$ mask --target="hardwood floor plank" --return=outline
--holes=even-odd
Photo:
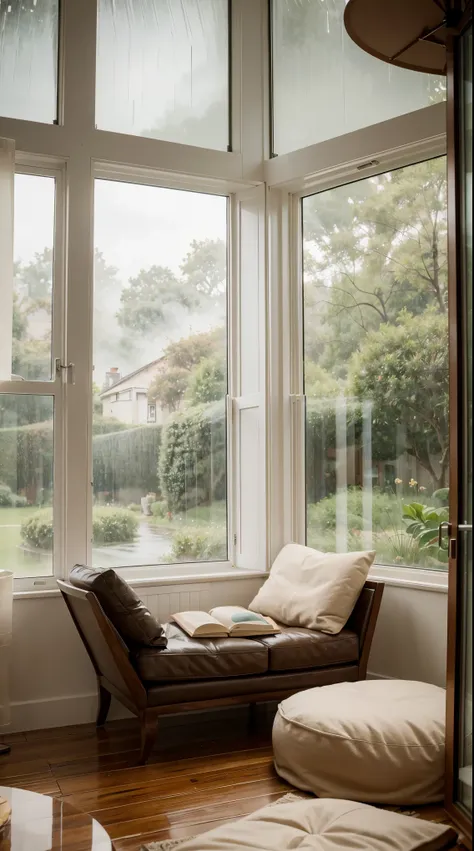
[[[172,781],[168,778],[144,784],[138,784],[133,788],[125,790],[121,787],[109,791],[93,790],[89,792],[73,794],[62,798],[68,803],[79,809],[92,814],[100,810],[130,806],[136,804],[157,799],[186,795],[195,790],[217,790],[241,783],[247,783],[260,780],[267,780],[277,776],[272,762],[269,758],[266,762],[257,764],[249,764],[233,769],[221,769],[203,774],[178,778]]]
[[[276,777],[266,780],[256,781],[248,783],[234,784],[223,788],[206,790],[191,790],[185,794],[152,799],[138,804],[133,804],[96,811],[93,816],[105,827],[116,826],[149,821],[166,814],[208,806],[250,798],[278,792],[285,794],[289,786]],[[129,835],[126,833],[118,833],[115,835]]]
[[[192,774],[205,773],[220,767],[229,769],[245,765],[249,762],[254,764],[265,763],[272,759],[272,752],[270,747],[256,749],[249,752],[243,751],[236,754],[232,753],[218,754],[211,760],[206,756],[189,759],[183,759],[176,762],[171,761],[132,767],[120,770],[102,772],[98,771],[82,775],[70,777],[57,777],[63,795],[94,789],[111,789],[115,787],[132,788],[139,782],[144,783],[151,782],[166,777],[186,776]],[[56,777],[54,768],[51,773]]]
[[[213,803],[205,806],[173,811],[171,810],[155,817],[108,825],[107,830],[113,841],[118,838],[140,835],[155,830],[169,829],[171,827],[186,824],[194,825],[202,822],[207,823],[214,818],[220,818],[226,820],[232,820],[255,811],[280,798],[286,792],[281,789],[279,791],[241,799],[232,800],[218,805]]]

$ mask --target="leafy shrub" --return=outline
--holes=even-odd
[[[226,532],[224,527],[213,528],[197,527],[184,527],[174,533],[172,540],[172,547],[171,560],[179,562],[207,560],[222,560],[227,558],[227,551]]]
[[[413,538],[417,543],[422,553],[429,555],[441,562],[447,563],[448,559],[448,554],[447,549],[438,547],[438,532],[440,523],[447,521],[449,516],[448,508],[444,507],[436,508],[423,505],[420,503],[414,502],[404,506],[404,510],[403,517],[408,524],[406,530],[407,534]]]
[[[25,496],[15,494],[9,486],[2,483],[0,485],[0,507],[27,507],[28,501]]]
[[[141,512],[141,505],[137,503],[131,503],[127,506],[127,510],[139,513]]]
[[[197,406],[175,416],[167,425],[164,430],[159,461],[159,472],[161,491],[171,511],[176,512],[190,507],[224,499],[226,495],[226,436],[224,402]]]
[[[446,488],[442,488],[435,491],[432,495],[433,499],[438,506],[449,506],[449,489],[447,486]]]
[[[53,545],[53,530],[52,509],[42,509],[29,517],[21,526],[21,536],[26,543],[31,547],[44,550],[51,550]]]
[[[138,519],[134,513],[124,509],[102,508],[93,508],[93,537],[94,543],[103,544],[132,542],[135,538],[139,523]],[[53,543],[53,521],[51,509],[42,509],[29,517],[21,526],[21,535],[24,541],[30,546],[38,549],[51,550]]]
[[[93,471],[94,493],[107,492],[115,496],[121,488],[138,488],[143,492],[156,492],[158,488],[157,475],[157,460],[161,439],[161,425],[147,425],[106,434],[96,435],[93,439]]]
[[[382,531],[389,527],[402,526],[402,506],[400,500],[394,495],[374,489],[372,493],[372,526],[375,531]],[[314,527],[322,532],[336,530],[336,505],[337,495],[335,494],[321,500],[317,503],[308,506],[308,526]],[[362,532],[364,527],[363,516],[363,492],[361,488],[351,487],[347,489],[347,524],[349,531]]]
[[[189,381],[188,393],[193,405],[204,403],[210,403],[222,399],[226,392],[227,378],[225,364],[225,357],[221,354],[217,354],[212,357],[202,360],[193,372]]]
[[[138,529],[139,521],[135,514],[125,509],[96,508],[93,512],[93,542],[100,544],[123,543],[131,542],[135,539]]]
[[[152,512],[153,516],[160,518],[165,518],[168,513],[168,506],[166,500],[160,500],[152,503],[150,507]]]
[[[12,507],[13,503],[14,496],[10,487],[6,485],[0,484],[0,507]]]

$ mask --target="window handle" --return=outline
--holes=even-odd
[[[74,385],[75,383],[75,367],[74,363],[64,364],[61,362],[60,358],[55,358],[55,369],[57,377],[62,377],[63,382]]]
[[[470,524],[459,524],[457,528],[459,532],[472,532],[472,525]]]
[[[438,547],[442,549],[442,540],[444,536],[446,530],[447,535],[451,534],[451,523],[448,521],[444,521],[439,525],[438,532]]]

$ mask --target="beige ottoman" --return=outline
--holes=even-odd
[[[371,803],[406,805],[423,804],[440,800],[443,796],[445,725],[445,691],[436,686],[419,682],[396,680],[373,680],[353,683],[343,683],[310,689],[292,696],[279,705],[273,728],[273,746],[276,771],[286,780],[298,788],[311,792],[320,797],[343,798]]]
[[[446,851],[456,845],[457,833],[448,826],[389,812],[362,804],[349,801],[328,799],[276,804],[268,806],[240,820],[220,826],[180,845],[180,851],[288,851],[298,849],[302,851],[348,851],[357,849],[365,851]]]

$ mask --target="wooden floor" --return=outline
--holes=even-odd
[[[11,755],[0,758],[0,785],[14,786],[62,798],[78,809],[89,813],[103,825],[113,840],[115,851],[138,851],[144,843],[165,839],[192,836],[256,810],[292,790],[275,774],[272,762],[271,735],[272,712],[264,706],[250,729],[246,709],[201,715],[163,719],[155,748],[148,764],[137,768],[139,740],[138,723],[134,720],[114,722],[97,731],[94,725],[73,726],[6,736],[2,738],[12,746]],[[426,817],[434,817],[432,807]],[[441,821],[444,812],[437,807]]]

